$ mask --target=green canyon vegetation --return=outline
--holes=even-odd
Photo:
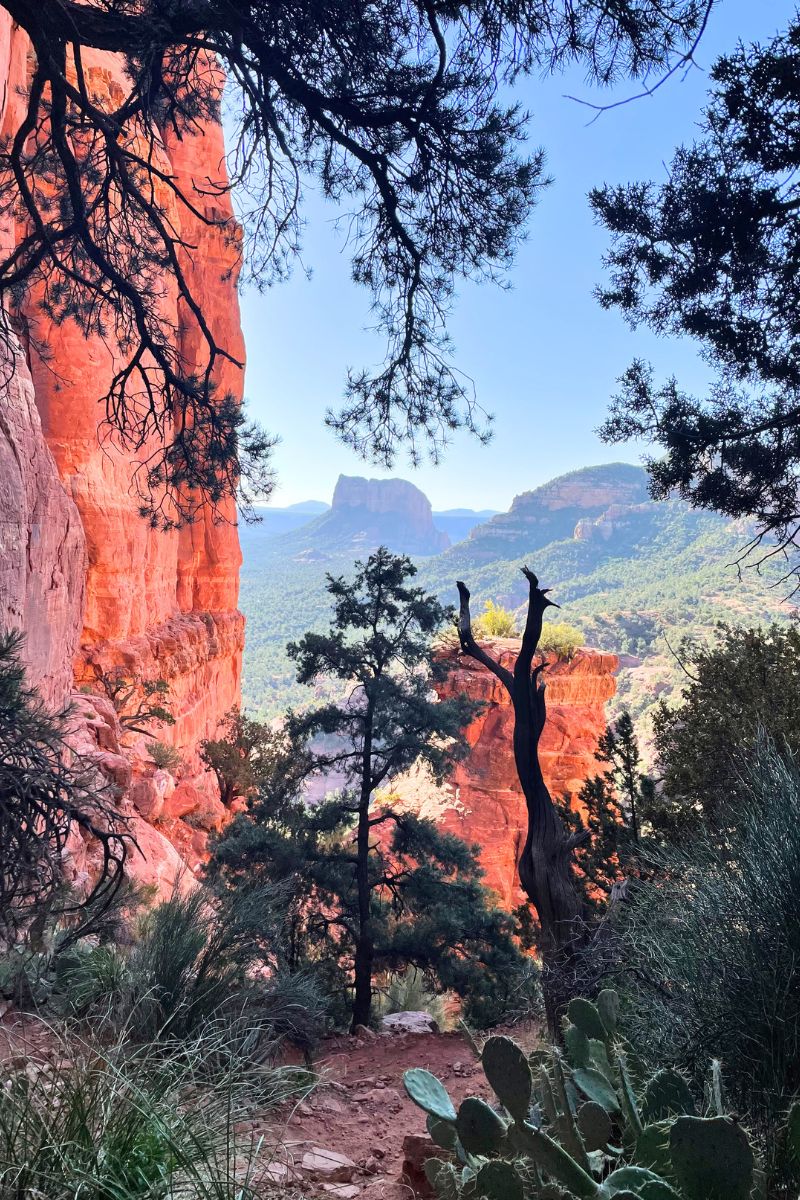
[[[415,482],[386,476],[401,454],[440,461],[455,434],[473,435],[491,463],[488,420],[450,340],[456,293],[511,279],[534,208],[551,187],[544,152],[529,142],[524,89],[578,71],[622,109],[664,95],[695,68],[714,23],[735,0],[320,3],[0,2],[0,1200],[277,1200],[438,1195],[446,1200],[789,1200],[800,1187],[800,774],[800,635],[796,626],[798,433],[797,292],[798,16],[759,45],[735,44],[710,67],[706,105],[690,146],[659,145],[667,182],[596,183],[587,202],[607,243],[599,307],[626,319],[643,354],[626,367],[600,436],[607,445],[644,441],[645,465],[567,459],[531,453],[511,508],[433,508]],[[282,510],[269,503],[279,445],[245,410],[238,280],[266,289],[301,263],[302,204],[316,190],[343,228],[352,283],[366,290],[380,344],[373,368],[351,367],[324,423],[346,449],[330,506],[313,489]],[[649,333],[698,345],[703,369],[662,379]],[[515,428],[539,446],[540,398],[524,396]],[[352,473],[354,459],[381,470],[377,480]],[[482,482],[468,467],[459,503]]]

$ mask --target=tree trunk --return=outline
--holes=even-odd
[[[528,818],[527,837],[518,863],[520,881],[537,914],[541,930],[541,948],[546,1015],[551,1036],[559,1036],[561,1014],[574,991],[575,967],[585,930],[583,901],[572,867],[572,853],[583,838],[569,835],[545,785],[538,756],[538,744],[546,720],[545,687],[540,677],[543,665],[532,666],[542,629],[543,613],[552,603],[531,571],[523,569],[529,584],[529,603],[525,631],[513,673],[499,664],[475,642],[471,629],[468,591],[462,582],[457,582],[461,600],[459,631],[462,651],[486,666],[499,678],[511,696],[514,713],[514,754],[516,770],[526,802]]]
[[[369,876],[370,822],[373,702],[371,697],[368,702],[365,718],[365,732],[362,756],[362,772],[357,835],[357,852],[356,875],[358,914],[358,930],[354,958],[354,998],[352,1011],[351,1032],[359,1025],[369,1026],[371,1011],[374,946],[371,928],[371,890]]]

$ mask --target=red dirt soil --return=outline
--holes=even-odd
[[[403,1071],[412,1067],[424,1067],[441,1079],[456,1104],[469,1094],[492,1100],[492,1093],[469,1045],[459,1032],[439,1034],[397,1034],[358,1038],[346,1036],[326,1040],[316,1056],[314,1065],[321,1075],[320,1083],[310,1098],[284,1118],[284,1161],[297,1165],[311,1148],[331,1149],[352,1159],[358,1167],[352,1179],[364,1200],[412,1200],[418,1194],[402,1177],[404,1139],[409,1135],[426,1135],[425,1114],[407,1098],[402,1082]],[[510,1032],[522,1045],[532,1048],[539,1040],[539,1030],[525,1025]],[[299,1186],[305,1195],[321,1199],[333,1193],[310,1181]],[[273,1120],[263,1127],[271,1133],[278,1132]]]

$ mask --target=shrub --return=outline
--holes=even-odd
[[[215,1088],[204,1085],[206,1056],[216,1049],[210,1038],[167,1057],[147,1046],[132,1054],[122,1041],[105,1048],[47,1027],[48,1059],[4,1068],[4,1086],[0,1091],[0,1195],[5,1200],[34,1196],[57,1200],[161,1200],[179,1196],[184,1200],[245,1200],[264,1195],[262,1176],[275,1148],[258,1144],[253,1133],[242,1132],[242,1120],[250,1114],[253,1096],[249,1081],[238,1069],[217,1080]],[[259,1071],[259,1100],[277,1103],[308,1089],[308,1079],[289,1069],[271,1069],[268,1076]]]
[[[139,1043],[190,1040],[229,1023],[233,1039],[248,1045],[251,1056],[268,1057],[285,1037],[309,1051],[322,1032],[325,1008],[314,984],[306,974],[287,976],[273,950],[279,939],[271,894],[255,891],[241,900],[236,909],[214,900],[200,887],[187,895],[177,893],[154,908],[142,920],[138,941],[128,950],[108,945],[89,949],[76,948],[63,963],[58,975],[56,995],[64,1012],[117,1028],[126,1027],[130,1038]]]
[[[473,633],[476,638],[508,638],[518,636],[517,621],[515,614],[490,600],[484,602],[484,611],[473,623]]]
[[[552,623],[544,621],[538,647],[541,652],[555,654],[559,660],[571,660],[578,649],[584,645],[584,636],[579,629],[565,622]]]
[[[183,765],[182,757],[178,748],[157,740],[153,740],[148,745],[148,755],[157,768],[174,773]]]
[[[800,627],[739,628],[719,625],[715,640],[708,645],[683,646],[688,661],[680,706],[669,707],[661,701],[656,707],[653,722],[657,774],[662,780],[661,791],[664,799],[663,830],[669,839],[691,838],[698,829],[715,829],[721,842],[738,824],[739,779],[751,760],[763,732],[773,739],[778,749],[800,754]]]
[[[467,1097],[456,1109],[443,1085],[428,1071],[416,1068],[405,1072],[404,1083],[410,1098],[427,1113],[428,1132],[437,1144],[452,1155],[452,1160],[431,1158],[425,1165],[427,1176],[443,1200],[472,1197],[493,1200],[522,1200],[526,1197],[559,1200],[673,1200],[751,1200],[758,1174],[749,1139],[737,1121],[724,1115],[721,1088],[716,1074],[710,1116],[704,1117],[682,1075],[667,1069],[642,1077],[617,1030],[618,996],[608,989],[600,994],[596,1005],[581,999],[571,1001],[564,1031],[565,1053],[539,1051],[530,1058],[508,1037],[490,1037],[479,1052],[484,1072],[500,1104],[494,1107],[476,1097]]]
[[[51,952],[93,931],[121,885],[128,842],[123,818],[113,807],[92,766],[85,766],[69,752],[65,739],[67,712],[49,712],[35,691],[27,686],[20,658],[22,639],[17,633],[0,634],[0,947],[13,961],[23,962],[20,952]],[[69,893],[63,873],[70,835],[78,830],[98,854],[99,872],[91,892],[79,897]],[[54,945],[46,946],[45,932],[58,927]]]
[[[729,802],[737,812],[736,832],[722,848],[712,832],[700,833],[691,844],[658,852],[652,864],[660,871],[650,883],[639,885],[622,923],[621,974],[627,993],[632,1034],[649,1056],[679,1064],[697,1081],[710,1054],[723,1060],[731,1097],[764,1136],[800,1088],[800,819],[800,767],[795,759],[762,742],[754,761],[739,780]]]

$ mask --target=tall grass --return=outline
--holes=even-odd
[[[656,880],[639,888],[622,928],[622,979],[628,995],[628,1028],[638,1049],[656,1061],[679,1064],[700,1080],[712,1057],[721,1059],[730,1101],[766,1138],[800,1088],[800,766],[793,756],[780,754],[763,741],[729,801],[738,816],[729,849],[720,849],[712,838],[700,834],[690,846],[658,855]]]
[[[226,1027],[232,1054],[248,1047],[252,1056],[263,1062],[283,1039],[289,1039],[308,1051],[321,1034],[325,1008],[316,985],[305,975],[289,975],[269,952],[270,897],[265,895],[254,909],[238,908],[235,912],[214,902],[200,888],[185,896],[177,893],[144,916],[137,941],[129,948],[110,945],[77,948],[58,965],[57,993],[63,1012],[107,1028],[124,1028],[133,1042],[180,1042],[205,1037],[207,1032]]]
[[[275,1150],[240,1128],[251,1114],[254,1098],[251,1079],[237,1068],[207,1086],[204,1059],[215,1050],[212,1038],[176,1047],[174,1054],[148,1045],[131,1051],[129,1043],[119,1042],[105,1048],[40,1024],[35,1041],[48,1043],[48,1052],[10,1070],[0,1091],[0,1200],[178,1200],[245,1200],[273,1195],[264,1172]],[[308,1083],[295,1070],[270,1070],[271,1101],[276,1103],[303,1092]]]

